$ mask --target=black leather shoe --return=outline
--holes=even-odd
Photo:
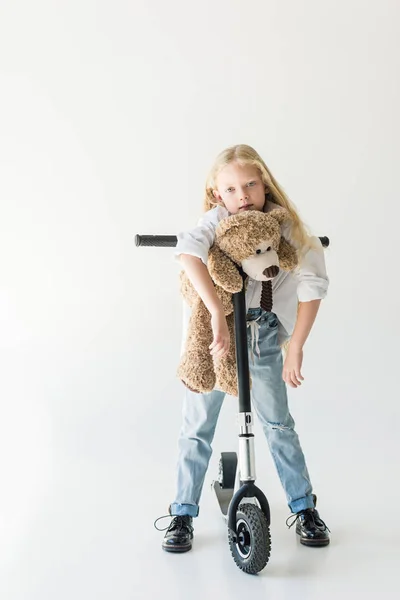
[[[296,522],[296,532],[300,537],[300,543],[307,546],[313,546],[318,547],[330,544],[329,529],[320,517],[316,508],[308,508],[294,515],[291,515],[294,519],[290,525],[288,525],[289,517],[286,522],[289,528]],[[316,505],[316,497],[314,494],[314,505]]]
[[[192,547],[193,534],[192,517],[187,515],[182,516],[173,516],[171,522],[166,531],[162,545],[163,549],[169,552],[180,552],[180,553],[189,551]],[[166,529],[159,529],[160,531],[164,531]],[[156,526],[157,519],[154,526],[158,529]]]

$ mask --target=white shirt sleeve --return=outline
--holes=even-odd
[[[327,275],[323,247],[318,237],[312,237],[315,247],[308,250],[293,273],[298,280],[297,290],[297,294],[299,302],[305,302],[318,299],[322,299],[326,297],[329,284],[329,279]]]
[[[204,264],[207,265],[209,249],[214,242],[216,228],[220,220],[229,215],[228,211],[222,207],[216,207],[205,213],[199,221],[196,227],[188,231],[180,232],[177,236],[177,244],[174,253],[174,255],[177,260],[180,254],[187,254],[195,256],[201,259]]]

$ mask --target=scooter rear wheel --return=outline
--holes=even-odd
[[[244,503],[239,506],[236,517],[237,540],[234,539],[230,530],[229,533],[229,542],[231,553],[236,564],[243,571],[250,574],[255,574],[261,571],[266,565],[270,557],[271,545],[270,532],[266,517],[263,512],[258,506],[248,503]]]
[[[238,461],[236,452],[222,452],[219,463],[219,469],[218,480],[222,488],[227,489],[233,489],[235,485],[236,472],[237,468],[237,463]]]

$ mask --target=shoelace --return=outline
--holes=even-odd
[[[156,519],[154,523],[154,527],[159,531],[172,531],[177,528],[178,531],[186,530],[190,533],[194,532],[194,528],[186,521],[184,516],[175,516],[171,517],[168,513],[168,515],[162,516]],[[171,523],[166,527],[161,529],[156,525],[158,521],[165,518],[172,518]]]
[[[260,358],[260,351],[258,343],[259,341],[259,331],[260,325],[257,321],[261,318],[259,317],[256,319],[247,321],[247,327],[249,327],[251,332],[251,357],[253,365],[254,363],[254,346],[259,358]]]
[[[330,530],[325,523],[319,516],[317,512],[316,516],[314,509],[307,509],[291,515],[290,515],[286,521],[286,524],[289,529],[295,524],[301,515],[306,515],[306,521],[312,521],[313,525],[318,529],[322,531],[328,530],[330,533]],[[291,518],[295,518],[289,526],[288,522]]]

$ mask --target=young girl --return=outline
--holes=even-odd
[[[246,295],[249,347],[251,343],[250,329],[258,328],[258,347],[250,363],[252,404],[262,424],[294,521],[302,544],[312,546],[326,546],[329,542],[329,530],[315,508],[316,502],[305,460],[288,406],[286,384],[297,389],[303,380],[302,371],[303,347],[315,320],[321,300],[326,296],[328,285],[323,250],[318,238],[309,237],[293,206],[257,152],[247,145],[239,145],[227,149],[218,156],[207,180],[204,206],[205,214],[194,229],[178,235],[176,254],[192,283],[210,312],[213,335],[210,352],[215,357],[222,357],[228,352],[230,341],[228,328],[222,307],[207,269],[208,252],[214,240],[216,227],[221,219],[246,210],[269,211],[278,206],[286,208],[291,217],[291,224],[281,231],[298,251],[299,265],[294,272],[281,271],[272,281],[273,293],[273,312],[268,313],[260,308],[261,282],[249,279]],[[170,552],[184,552],[191,549],[193,537],[192,519],[198,515],[200,497],[212,450],[211,445],[225,393],[215,389],[209,394],[198,394],[185,389],[182,426],[179,439],[179,451],[176,498],[168,509],[172,518],[161,547]],[[283,362],[281,344],[290,338],[290,342]],[[186,313],[186,323],[191,314]]]

